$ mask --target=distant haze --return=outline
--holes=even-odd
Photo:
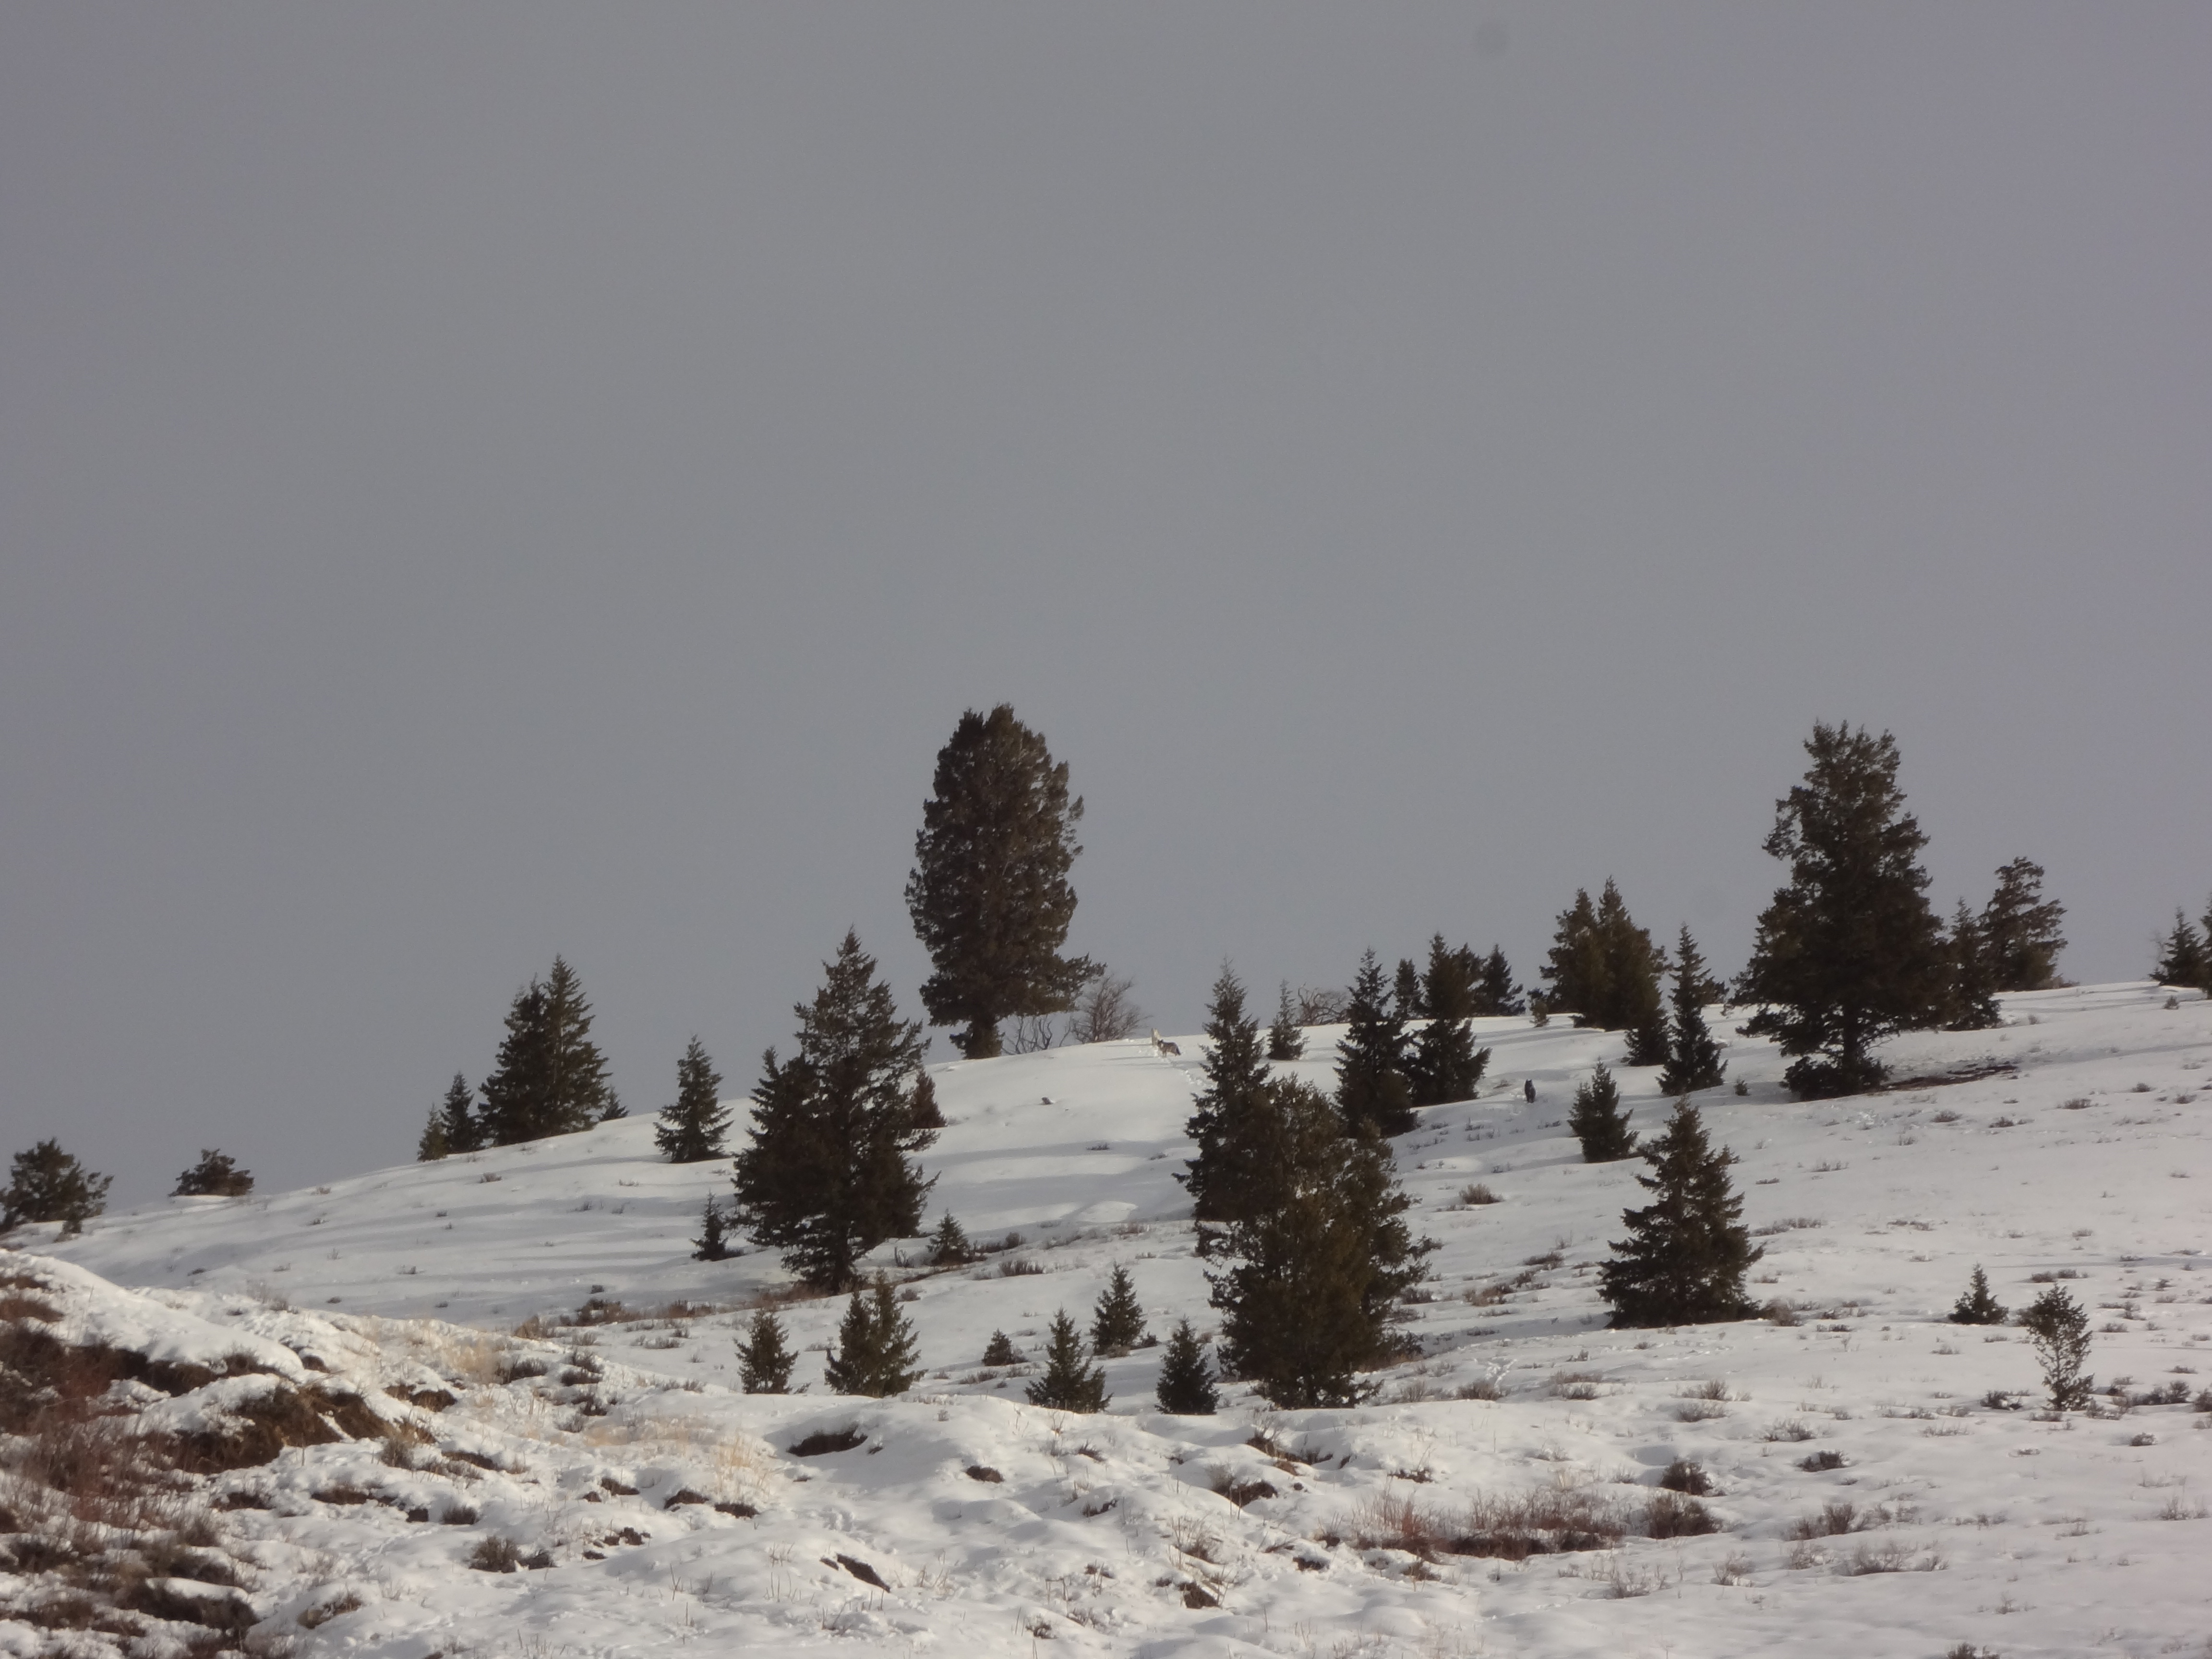
[[[663,1105],[695,1031],[740,1095],[848,923],[880,955],[909,1012],[926,969],[900,896],[934,756],[963,708],[1006,700],[1045,734],[1088,803],[1073,945],[1127,971],[1163,1030],[1191,1031],[1224,956],[1270,1007],[1277,980],[1342,984],[1367,945],[1393,960],[1439,930],[1534,972],[1558,910],[1609,875],[1660,938],[1686,920],[1731,974],[1779,870],[1759,849],[1816,717],[1893,729],[1943,911],[2021,854],[2046,865],[2079,981],[2140,976],[2177,901],[2199,914],[2212,883],[2212,7],[2179,5],[301,7],[69,3],[0,14],[0,1152],[52,1133],[141,1200],[212,1146],[283,1186],[402,1159],[453,1071],[483,1076],[513,992],[562,951],[580,971],[631,1111]]]

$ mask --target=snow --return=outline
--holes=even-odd
[[[807,1393],[773,1399],[734,1391],[744,1302],[788,1278],[768,1253],[710,1265],[689,1259],[702,1198],[727,1190],[727,1163],[672,1168],[654,1159],[650,1121],[245,1200],[177,1200],[100,1218],[73,1241],[27,1227],[4,1262],[46,1283],[71,1334],[205,1364],[244,1348],[296,1380],[301,1356],[434,1438],[407,1462],[374,1440],[299,1449],[215,1483],[269,1504],[226,1512],[256,1610],[321,1650],[417,1659],[433,1651],[599,1655],[675,1648],[1012,1655],[1942,1654],[1960,1641],[2023,1656],[2204,1652],[2212,1415],[2180,1404],[2040,1419],[2033,1355],[2020,1333],[1943,1322],[1976,1262],[2015,1309],[2059,1274],[2094,1312],[2099,1382],[2212,1384],[2212,1277],[2204,1273],[2212,1005],[2133,983],[2008,997],[2002,1030],[1900,1038],[1887,1054],[1901,1078],[2002,1064],[2014,1069],[1839,1102],[1790,1102],[1771,1046],[1735,1039],[1728,1087],[1699,1097],[1767,1249],[1754,1292],[1796,1308],[1797,1322],[1609,1332],[1594,1282],[1640,1164],[1583,1165],[1562,1121],[1574,1083],[1620,1048],[1617,1035],[1480,1021],[1492,1058],[1481,1101],[1430,1109],[1395,1150],[1419,1231],[1440,1241],[1413,1330],[1424,1349],[1359,1410],[1275,1413],[1234,1387],[1216,1419],[1171,1419],[1150,1409],[1157,1348],[1107,1361],[1110,1409],[1087,1419],[1028,1407],[1021,1377],[979,1366],[994,1329],[1033,1354],[1055,1309],[1086,1316],[1116,1262],[1130,1268],[1153,1328],[1213,1322],[1176,1182],[1202,1042],[1109,1043],[935,1068],[947,1129],[923,1162],[971,1237],[1024,1242],[957,1272],[902,1271],[928,1376],[907,1397],[875,1402],[827,1395],[819,1368],[843,1303],[799,1299],[782,1309]],[[1721,1532],[1512,1561],[1387,1547],[1407,1504],[1445,1529],[1478,1500],[1563,1493],[1639,1510],[1676,1457],[1709,1470]],[[503,1334],[596,1295],[659,1314],[529,1341]],[[469,1571],[469,1551],[494,1533],[551,1556],[544,1571]],[[1651,1071],[1615,1066],[1639,1128],[1663,1115]],[[1863,1528],[1801,1540],[1801,1522],[1844,1503]],[[1334,1030],[1315,1029],[1300,1073],[1326,1085]],[[217,1411],[232,1376],[150,1413]],[[805,1436],[853,1430],[852,1449],[795,1457]],[[400,1406],[392,1387],[459,1395],[441,1413]],[[40,1652],[40,1633],[0,1621],[0,1652]],[[534,1356],[547,1375],[501,1384],[500,1364]],[[1275,1491],[1239,1507],[1213,1488],[1259,1480]],[[1985,1406],[1990,1390],[2022,1394],[2030,1410]],[[304,1631],[301,1613],[359,1600]],[[1474,1181],[1502,1201],[1461,1206]],[[1455,1397],[1494,1381],[1500,1400]]]

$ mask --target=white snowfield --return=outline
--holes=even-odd
[[[1202,1040],[1167,1060],[1144,1040],[934,1068],[948,1127],[928,1153],[931,1222],[949,1208],[978,1242],[1021,1243],[944,1273],[878,1260],[903,1285],[928,1376],[893,1401],[829,1395],[820,1365],[843,1302],[797,1300],[781,1309],[807,1391],[782,1398],[739,1394],[734,1349],[756,1293],[788,1282],[772,1254],[691,1261],[702,1201],[728,1191],[727,1163],[671,1167],[653,1156],[651,1120],[246,1200],[173,1200],[100,1218],[76,1241],[21,1228],[0,1269],[40,1281],[68,1332],[201,1362],[244,1348],[295,1378],[303,1361],[432,1437],[410,1455],[369,1439],[296,1449],[210,1481],[269,1504],[224,1513],[256,1614],[315,1651],[392,1656],[707,1652],[1080,1655],[1944,1656],[2212,1655],[2212,1415],[2191,1401],[2211,1383],[2212,1004],[2135,983],[2007,997],[2003,1030],[1900,1038],[1885,1052],[1901,1079],[2002,1066],[1976,1079],[1803,1105],[1787,1099],[1771,1046],[1729,1036],[1729,1085],[1698,1097],[1766,1249],[1752,1289],[1779,1317],[1658,1332],[1607,1330],[1595,1279],[1643,1164],[1583,1165],[1563,1122],[1574,1084],[1620,1050],[1618,1035],[1479,1021],[1492,1057],[1480,1101],[1429,1109],[1395,1149],[1416,1228],[1439,1243],[1409,1328],[1425,1356],[1377,1376],[1378,1401],[1358,1409],[1274,1413],[1236,1384],[1212,1419],[1155,1412],[1156,1347],[1107,1360],[1109,1412],[1078,1417],[1024,1404],[1025,1376],[979,1364],[994,1329],[1033,1356],[1056,1308],[1084,1322],[1115,1264],[1130,1268],[1152,1328],[1215,1324],[1178,1184]],[[2098,1412],[2041,1415],[2035,1357],[2019,1329],[1945,1322],[1977,1262],[2014,1309],[2061,1279],[2094,1311]],[[1703,1466],[1716,1532],[1651,1537],[1658,1475],[1677,1459]],[[656,1316],[508,1338],[526,1316],[566,1314],[593,1297]],[[495,1534],[550,1564],[502,1575],[465,1564]],[[1666,1113],[1650,1071],[1615,1067],[1640,1129]],[[1513,1513],[1537,1517],[1539,1553],[1493,1554]],[[1326,1085],[1337,1030],[1316,1028],[1300,1072]],[[0,1654],[46,1653],[46,1633],[0,1620]],[[394,1399],[436,1387],[458,1397],[441,1411]],[[794,1455],[817,1434],[848,1448]]]

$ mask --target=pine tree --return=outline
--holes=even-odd
[[[255,1184],[251,1172],[237,1168],[234,1158],[212,1149],[204,1149],[198,1162],[181,1173],[172,1196],[193,1195],[242,1196],[251,1193]]]
[[[789,1383],[796,1357],[786,1346],[786,1332],[774,1311],[763,1308],[754,1315],[745,1340],[738,1348],[742,1386],[746,1394],[784,1395],[789,1392]]]
[[[1403,1020],[1386,994],[1382,973],[1374,951],[1366,951],[1352,988],[1346,1034],[1338,1045],[1338,1103],[1348,1124],[1365,1126],[1383,1138],[1407,1133],[1415,1126],[1410,1084],[1406,1073],[1407,1049]]]
[[[1559,916],[1554,942],[1541,974],[1552,984],[1545,1000],[1548,1013],[1573,1012],[1579,1024],[1629,1032],[1629,1064],[1659,1064],[1664,1058],[1664,1032],[1660,983],[1666,969],[1665,955],[1654,945],[1647,931],[1635,925],[1615,882],[1608,878],[1599,901],[1593,905],[1585,889],[1577,890],[1574,904]]]
[[[0,1232],[26,1223],[62,1222],[65,1238],[81,1234],[84,1222],[101,1213],[112,1177],[88,1171],[76,1157],[64,1152],[54,1139],[47,1139],[12,1157],[9,1186],[0,1195]]]
[[[2172,930],[2161,944],[2160,957],[2152,971],[2152,978],[2160,985],[2186,988],[2203,986],[2212,973],[2212,956],[2182,909],[2177,906]],[[2208,911],[2207,932],[2212,933],[2212,911]]]
[[[1201,1224],[1229,1221],[1241,1213],[1255,1162],[1262,1151],[1255,1139],[1254,1106],[1270,1074],[1267,1061],[1261,1057],[1257,1023],[1245,1012],[1243,988],[1232,969],[1224,963],[1212,987],[1206,1030],[1209,1042],[1201,1062],[1206,1082],[1194,1101],[1194,1110],[1185,1128],[1197,1150],[1179,1179],[1193,1196],[1194,1220]]]
[[[512,1004],[495,1072],[482,1085],[481,1139],[484,1145],[501,1146],[586,1129],[618,1111],[618,1103],[606,1080],[606,1062],[590,1036],[592,1012],[576,973],[556,954],[551,970],[544,981],[532,981]]]
[[[914,1328],[898,1308],[888,1280],[879,1274],[871,1290],[854,1289],[839,1333],[838,1346],[830,1352],[825,1362],[825,1378],[830,1388],[839,1394],[882,1397],[903,1392],[920,1377]]]
[[[951,1213],[948,1211],[942,1218],[931,1239],[929,1261],[931,1265],[943,1267],[963,1265],[975,1258],[975,1253],[966,1234]]]
[[[1813,761],[1804,781],[1780,802],[1765,850],[1790,866],[1790,879],[1759,919],[1753,953],[1738,985],[1737,1000],[1762,1005],[1744,1028],[1749,1035],[1775,1036],[1784,1054],[1796,1057],[1784,1080],[1801,1098],[1850,1094],[1879,1084],[1887,1069],[1870,1054],[1873,1045],[1893,1032],[1940,1024],[1947,998],[1940,927],[1923,895],[1929,879],[1918,860],[1926,841],[1896,784],[1899,756],[1893,736],[1818,724],[1805,746]]]
[[[724,1143],[732,1115],[720,1103],[720,1092],[722,1079],[696,1034],[678,1064],[678,1093],[675,1102],[660,1111],[653,1135],[658,1150],[670,1163],[684,1164],[718,1159],[726,1155]]]
[[[922,1048],[918,1024],[898,1021],[891,991],[876,979],[876,963],[848,930],[811,1004],[798,1004],[797,1053],[784,1065],[770,1048],[752,1097],[752,1140],[733,1160],[738,1217],[759,1242],[783,1251],[783,1261],[814,1287],[836,1291],[857,1285],[860,1258],[888,1239],[916,1234],[930,1185],[910,1155],[930,1146],[936,1135],[912,1122],[912,1091]]]
[[[1514,981],[1510,965],[1500,947],[1495,945],[1481,963],[1478,983],[1476,1013],[1482,1016],[1505,1017],[1519,1015],[1528,1012],[1523,988]]]
[[[705,1200],[702,1222],[702,1231],[700,1237],[691,1241],[696,1246],[692,1259],[708,1261],[719,1261],[727,1259],[731,1254],[726,1241],[726,1230],[725,1218],[714,1194],[710,1193]]]
[[[1401,958],[1397,965],[1392,995],[1393,1010],[1401,1022],[1406,1024],[1427,1016],[1428,1012],[1423,998],[1419,969],[1411,959]]]
[[[1086,1365],[1082,1340],[1073,1322],[1064,1309],[1057,1311],[1049,1328],[1043,1373],[1028,1386],[1025,1395],[1030,1403],[1048,1408],[1088,1414],[1103,1412],[1109,1397],[1105,1392],[1103,1370]]]
[[[1614,1308],[1611,1323],[1616,1328],[1710,1322],[1747,1317],[1754,1311],[1743,1290],[1748,1267],[1764,1256],[1740,1220],[1742,1200],[1733,1192],[1728,1168],[1735,1161],[1727,1148],[1711,1149],[1697,1109],[1686,1099],[1678,1103],[1665,1132],[1642,1152],[1654,1173],[1636,1177],[1656,1200],[1647,1207],[1623,1212],[1631,1238],[1613,1243],[1614,1256],[1600,1267],[1600,1295]]]
[[[1212,1304],[1223,1312],[1222,1363],[1231,1373],[1254,1380],[1266,1398],[1285,1408],[1354,1404],[1372,1391],[1357,1374],[1387,1363],[1395,1351],[1402,1299],[1423,1275],[1422,1258],[1435,1244],[1413,1239],[1402,1217],[1410,1202],[1395,1182],[1389,1146],[1364,1123],[1346,1121],[1325,1095],[1300,1081],[1276,1079],[1264,1095],[1269,1152],[1259,1205],[1227,1231],[1224,1267],[1208,1273]]]
[[[1277,1015],[1268,1030],[1266,1059],[1273,1064],[1294,1061],[1303,1058],[1305,1046],[1303,1030],[1297,1022],[1289,985],[1286,980],[1280,982]]]
[[[1997,885],[1980,916],[1981,929],[1990,961],[1995,989],[2002,994],[2048,989],[2058,983],[2055,962],[2067,942],[2059,929],[2065,907],[2043,898],[2041,886],[2045,873],[2042,866],[2021,856],[1996,871]]]
[[[1978,1263],[1973,1269],[1968,1289],[1960,1297],[1948,1317],[1950,1322],[1963,1325],[2002,1326],[2008,1316],[2008,1310],[1996,1299],[1990,1287],[1983,1267]]]
[[[1994,994],[1995,969],[1979,922],[1962,898],[1956,906],[1951,931],[1942,942],[1948,980],[1944,1027],[1955,1031],[1988,1029],[2003,1024]]]
[[[450,1154],[441,1114],[434,1106],[430,1109],[423,1131],[419,1138],[416,1156],[417,1161],[441,1161]]]
[[[1016,719],[1010,705],[1000,704],[985,716],[969,709],[939,755],[906,896],[918,935],[936,969],[921,992],[933,1024],[964,1027],[953,1043],[968,1058],[988,1058],[1002,1052],[998,1024],[1009,1017],[1040,1017],[1066,1011],[1094,967],[1087,959],[1060,956],[1077,900],[1066,876],[1080,848],[1075,838],[1084,802],[1068,798],[1068,768],[1053,759],[1042,737]]]
[[[2091,1345],[2087,1312],[2063,1289],[2053,1284],[2019,1316],[2019,1323],[2030,1334],[2042,1370],[2052,1410],[2081,1409],[2090,1404],[2094,1381],[2084,1370]]]
[[[1540,974],[1547,985],[1541,999],[1546,1013],[1571,1012],[1581,1017],[1577,1023],[1604,1026],[1602,1012],[1611,1006],[1607,957],[1595,906],[1585,888],[1577,890],[1573,903],[1557,917],[1554,939]]]
[[[1092,1351],[1102,1355],[1117,1355],[1139,1346],[1144,1342],[1144,1313],[1126,1267],[1117,1263],[1095,1307],[1091,1340]]]
[[[1428,966],[1421,981],[1419,1005],[1429,1019],[1418,1034],[1406,1066],[1413,1105],[1420,1106],[1453,1103],[1474,1098],[1491,1054],[1487,1047],[1478,1050],[1467,1021],[1476,1014],[1480,964],[1468,946],[1449,948],[1440,933],[1431,940]]]
[[[483,1144],[482,1126],[471,1110],[473,1093],[462,1073],[456,1073],[438,1109],[447,1156],[480,1150]]]
[[[1711,982],[1706,976],[1703,957],[1686,924],[1679,932],[1672,996],[1672,1028],[1664,1067],[1658,1080],[1662,1092],[1679,1097],[1721,1085],[1727,1067],[1720,1057],[1720,1047],[1705,1024],[1703,1010]]]
[[[988,1367],[1008,1367],[1021,1364],[1021,1356],[1005,1331],[994,1329],[982,1353],[981,1364]]]
[[[946,1127],[931,1075],[926,1067],[919,1067],[909,1100],[909,1118],[916,1129],[938,1130]]]
[[[1187,1317],[1179,1320],[1166,1345],[1156,1392],[1156,1402],[1160,1412],[1178,1415],[1213,1415],[1218,1411],[1218,1392],[1197,1336]]]
[[[1622,1112],[1618,1085],[1606,1066],[1600,1062],[1589,1080],[1577,1086],[1570,1109],[1567,1125],[1580,1143],[1584,1161],[1594,1164],[1620,1161],[1637,1155],[1637,1136],[1629,1127],[1630,1113]]]

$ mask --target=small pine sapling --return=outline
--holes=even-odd
[[[441,1161],[448,1156],[451,1151],[447,1139],[442,1115],[438,1108],[433,1107],[429,1111],[426,1125],[418,1140],[416,1159],[422,1162]]]
[[[2088,1314],[2064,1289],[2053,1284],[2021,1313],[2018,1322],[2029,1334],[2037,1353],[2053,1411],[2085,1408],[2090,1402],[2094,1382],[2084,1369],[2091,1344]]]
[[[1294,1061],[1303,1058],[1305,1046],[1303,1031],[1295,1017],[1296,1012],[1288,981],[1282,981],[1279,988],[1278,1012],[1267,1032],[1267,1060],[1275,1063]]]
[[[472,1110],[474,1093],[463,1073],[456,1073],[445,1096],[435,1110],[441,1123],[445,1155],[453,1155],[479,1150],[483,1144],[483,1124]]]
[[[951,1213],[947,1212],[932,1235],[928,1261],[931,1266],[948,1267],[963,1265],[973,1260],[975,1252],[966,1234]]]
[[[1087,1414],[1103,1411],[1108,1401],[1103,1370],[1086,1365],[1083,1341],[1073,1322],[1064,1309],[1057,1311],[1050,1327],[1044,1372],[1025,1390],[1029,1403],[1044,1407]]]
[[[1628,1126],[1632,1113],[1622,1111],[1618,1085],[1603,1062],[1599,1063],[1590,1079],[1577,1087],[1568,1119],[1568,1126],[1581,1145],[1585,1163],[1595,1164],[1620,1161],[1637,1155],[1638,1136]]]
[[[172,1196],[198,1195],[242,1196],[251,1193],[254,1183],[251,1172],[237,1168],[232,1157],[212,1149],[204,1149],[198,1163],[181,1173]]]
[[[731,1255],[726,1238],[726,1222],[714,1194],[710,1193],[705,1200],[702,1222],[702,1232],[699,1237],[691,1241],[695,1246],[693,1259],[706,1261],[720,1261],[729,1258]]]
[[[1155,1397],[1160,1411],[1176,1415],[1213,1415],[1218,1410],[1218,1391],[1200,1344],[1187,1317],[1179,1321],[1166,1345]]]
[[[1021,1363],[1021,1356],[1004,1330],[994,1330],[982,1353],[981,1364],[988,1367],[1009,1367]]]
[[[1679,1102],[1664,1133],[1642,1152],[1653,1171],[1636,1177],[1655,1202],[1622,1213],[1631,1238],[1613,1243],[1614,1255],[1600,1269],[1600,1296],[1614,1308],[1611,1323],[1615,1328],[1698,1323],[1751,1317],[1756,1311],[1743,1291],[1747,1268],[1763,1256],[1740,1219],[1742,1200],[1733,1190],[1728,1170],[1735,1160],[1728,1148],[1710,1146],[1698,1109],[1686,1099]]]
[[[934,1130],[946,1127],[930,1073],[924,1068],[918,1071],[915,1083],[909,1098],[909,1120],[915,1129]]]
[[[825,1381],[839,1394],[881,1397],[898,1394],[911,1387],[920,1376],[913,1325],[900,1311],[888,1280],[879,1274],[870,1290],[854,1290],[840,1328],[838,1346],[830,1352],[825,1364]]]
[[[1990,1290],[1983,1267],[1978,1263],[1973,1268],[1968,1289],[1960,1297],[1948,1317],[1950,1322],[1961,1325],[2002,1325],[2008,1318],[2009,1310],[1996,1299]]]
[[[1102,1355],[1120,1355],[1141,1344],[1144,1337],[1144,1314],[1127,1267],[1116,1263],[1106,1290],[1101,1295],[1095,1308],[1091,1337],[1092,1351]]]
[[[750,1325],[746,1339],[738,1348],[742,1384],[745,1393],[781,1395],[790,1392],[790,1379],[796,1357],[787,1346],[785,1330],[773,1310],[763,1309],[756,1313]]]
[[[1686,924],[1679,933],[1671,1000],[1673,1018],[1664,1067],[1658,1080],[1662,1092],[1678,1097],[1721,1085],[1726,1068],[1720,1057],[1720,1047],[1705,1024],[1703,1009],[1710,986],[1705,975],[1704,959]]]

